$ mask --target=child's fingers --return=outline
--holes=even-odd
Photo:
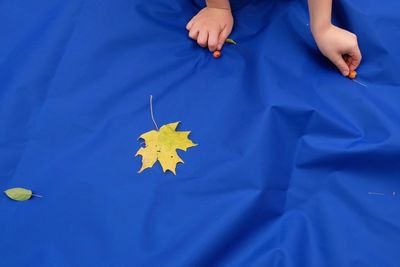
[[[214,30],[212,30],[209,32],[208,41],[208,47],[211,52],[213,52],[217,49],[218,41],[219,41],[218,36],[218,31]]]
[[[219,36],[218,41],[217,50],[221,50],[229,34],[228,28],[226,27],[224,27],[224,28],[221,32]]]
[[[208,36],[208,31],[207,31],[203,29],[204,30],[201,30],[197,38],[197,42],[201,47],[205,47],[207,46]]]
[[[192,27],[196,18],[196,16],[195,16],[187,23],[186,28],[188,30],[190,30]]]
[[[343,58],[342,55],[338,54],[329,59],[331,59],[331,60],[336,66],[339,70],[343,76],[348,76],[350,71],[349,68],[349,67]]]
[[[193,21],[191,20],[187,23],[186,28],[188,30],[190,30],[193,24]]]
[[[358,46],[356,46],[353,50],[349,52],[350,59],[349,64],[350,71],[352,71],[356,69],[360,64],[362,57],[361,52]]]
[[[194,40],[197,40],[199,33],[199,31],[197,27],[193,26],[190,30],[188,35],[189,35],[190,38]]]

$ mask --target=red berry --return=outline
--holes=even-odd
[[[355,71],[351,71],[348,76],[350,79],[355,79],[357,75],[357,72]]]
[[[213,57],[217,59],[217,58],[221,57],[221,51],[216,50],[216,51],[213,52]]]

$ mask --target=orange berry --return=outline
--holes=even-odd
[[[216,50],[216,51],[213,52],[213,57],[217,59],[217,58],[221,57],[221,51]]]
[[[357,75],[357,72],[355,71],[351,71],[348,76],[350,79],[355,79]]]

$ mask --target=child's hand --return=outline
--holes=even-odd
[[[232,31],[233,25],[233,17],[231,12],[229,9],[225,9],[205,7],[198,14],[192,18],[186,26],[186,28],[189,32],[189,37],[194,40],[196,40],[199,45],[203,47],[208,47],[211,52],[217,50],[221,50],[224,44],[226,39]]]
[[[359,65],[362,57],[358,44],[356,35],[352,33],[337,27],[333,25],[329,25],[329,26],[323,29],[319,30],[313,32],[314,37],[319,48],[323,55],[325,55],[339,70],[344,76],[348,76],[350,72],[356,69]]]

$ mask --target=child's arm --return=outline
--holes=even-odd
[[[192,18],[186,26],[186,28],[189,32],[189,37],[194,40],[196,40],[199,45],[203,47],[208,47],[210,51],[220,50],[224,44],[226,39],[232,31],[233,23],[233,16],[230,7],[229,0],[206,0],[207,7],[203,8],[197,15]]]
[[[358,44],[356,35],[343,29],[337,27],[332,24],[331,20],[332,4],[332,0],[308,0],[309,6],[311,30],[315,40],[321,52],[334,63],[343,75],[347,76],[349,72],[354,70],[359,66],[361,59],[361,53]]]

